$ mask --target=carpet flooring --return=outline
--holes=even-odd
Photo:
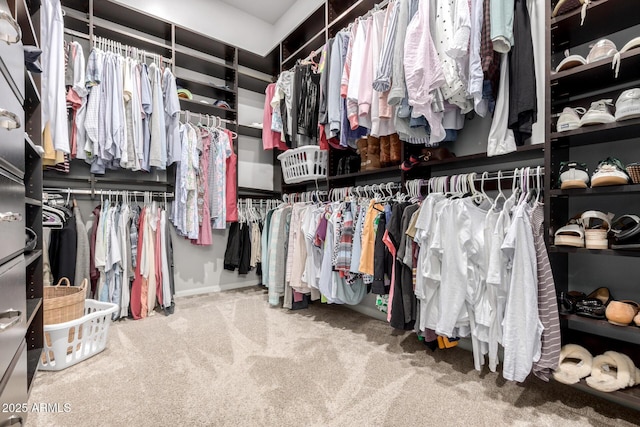
[[[558,383],[546,384],[532,377],[523,384],[508,383],[498,374],[474,371],[472,357],[468,351],[456,348],[432,353],[410,333],[396,333],[386,324],[343,307],[314,304],[307,310],[291,311],[268,307],[266,293],[261,287],[179,299],[173,316],[156,315],[141,321],[123,321],[112,324],[107,348],[103,353],[61,372],[39,372],[28,403],[69,403],[69,413],[30,413],[26,426],[340,426],[628,426],[640,422],[640,413],[607,402]]]

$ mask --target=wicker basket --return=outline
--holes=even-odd
[[[81,318],[84,314],[87,279],[84,279],[80,287],[72,286],[67,278],[61,278],[56,286],[45,286],[43,302],[44,310],[44,325],[49,325],[63,323]]]
[[[626,169],[631,178],[632,182],[635,184],[640,184],[640,163],[635,163],[627,164]]]

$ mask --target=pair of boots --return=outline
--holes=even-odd
[[[368,170],[373,170],[398,164],[401,162],[401,142],[397,134],[377,138],[370,135],[357,141],[358,152],[361,157],[361,171]]]

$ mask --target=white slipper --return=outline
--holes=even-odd
[[[592,370],[593,357],[587,349],[579,345],[573,344],[566,344],[561,350],[559,364],[553,375],[556,381],[566,384],[573,384],[578,383],[581,379],[590,375]]]
[[[607,351],[602,355],[596,356],[593,361],[591,376],[586,379],[587,384],[594,389],[604,392],[611,392],[633,386],[637,383],[637,370],[632,360],[624,354],[612,351]]]
[[[570,224],[560,228],[556,231],[554,243],[556,246],[560,246],[585,247],[584,232],[583,227],[577,224]]]

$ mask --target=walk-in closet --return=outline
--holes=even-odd
[[[637,143],[640,115],[640,13],[630,0],[183,0],[0,0],[0,315],[0,426],[166,425],[227,426],[609,425],[640,426],[640,265],[640,152]]]

